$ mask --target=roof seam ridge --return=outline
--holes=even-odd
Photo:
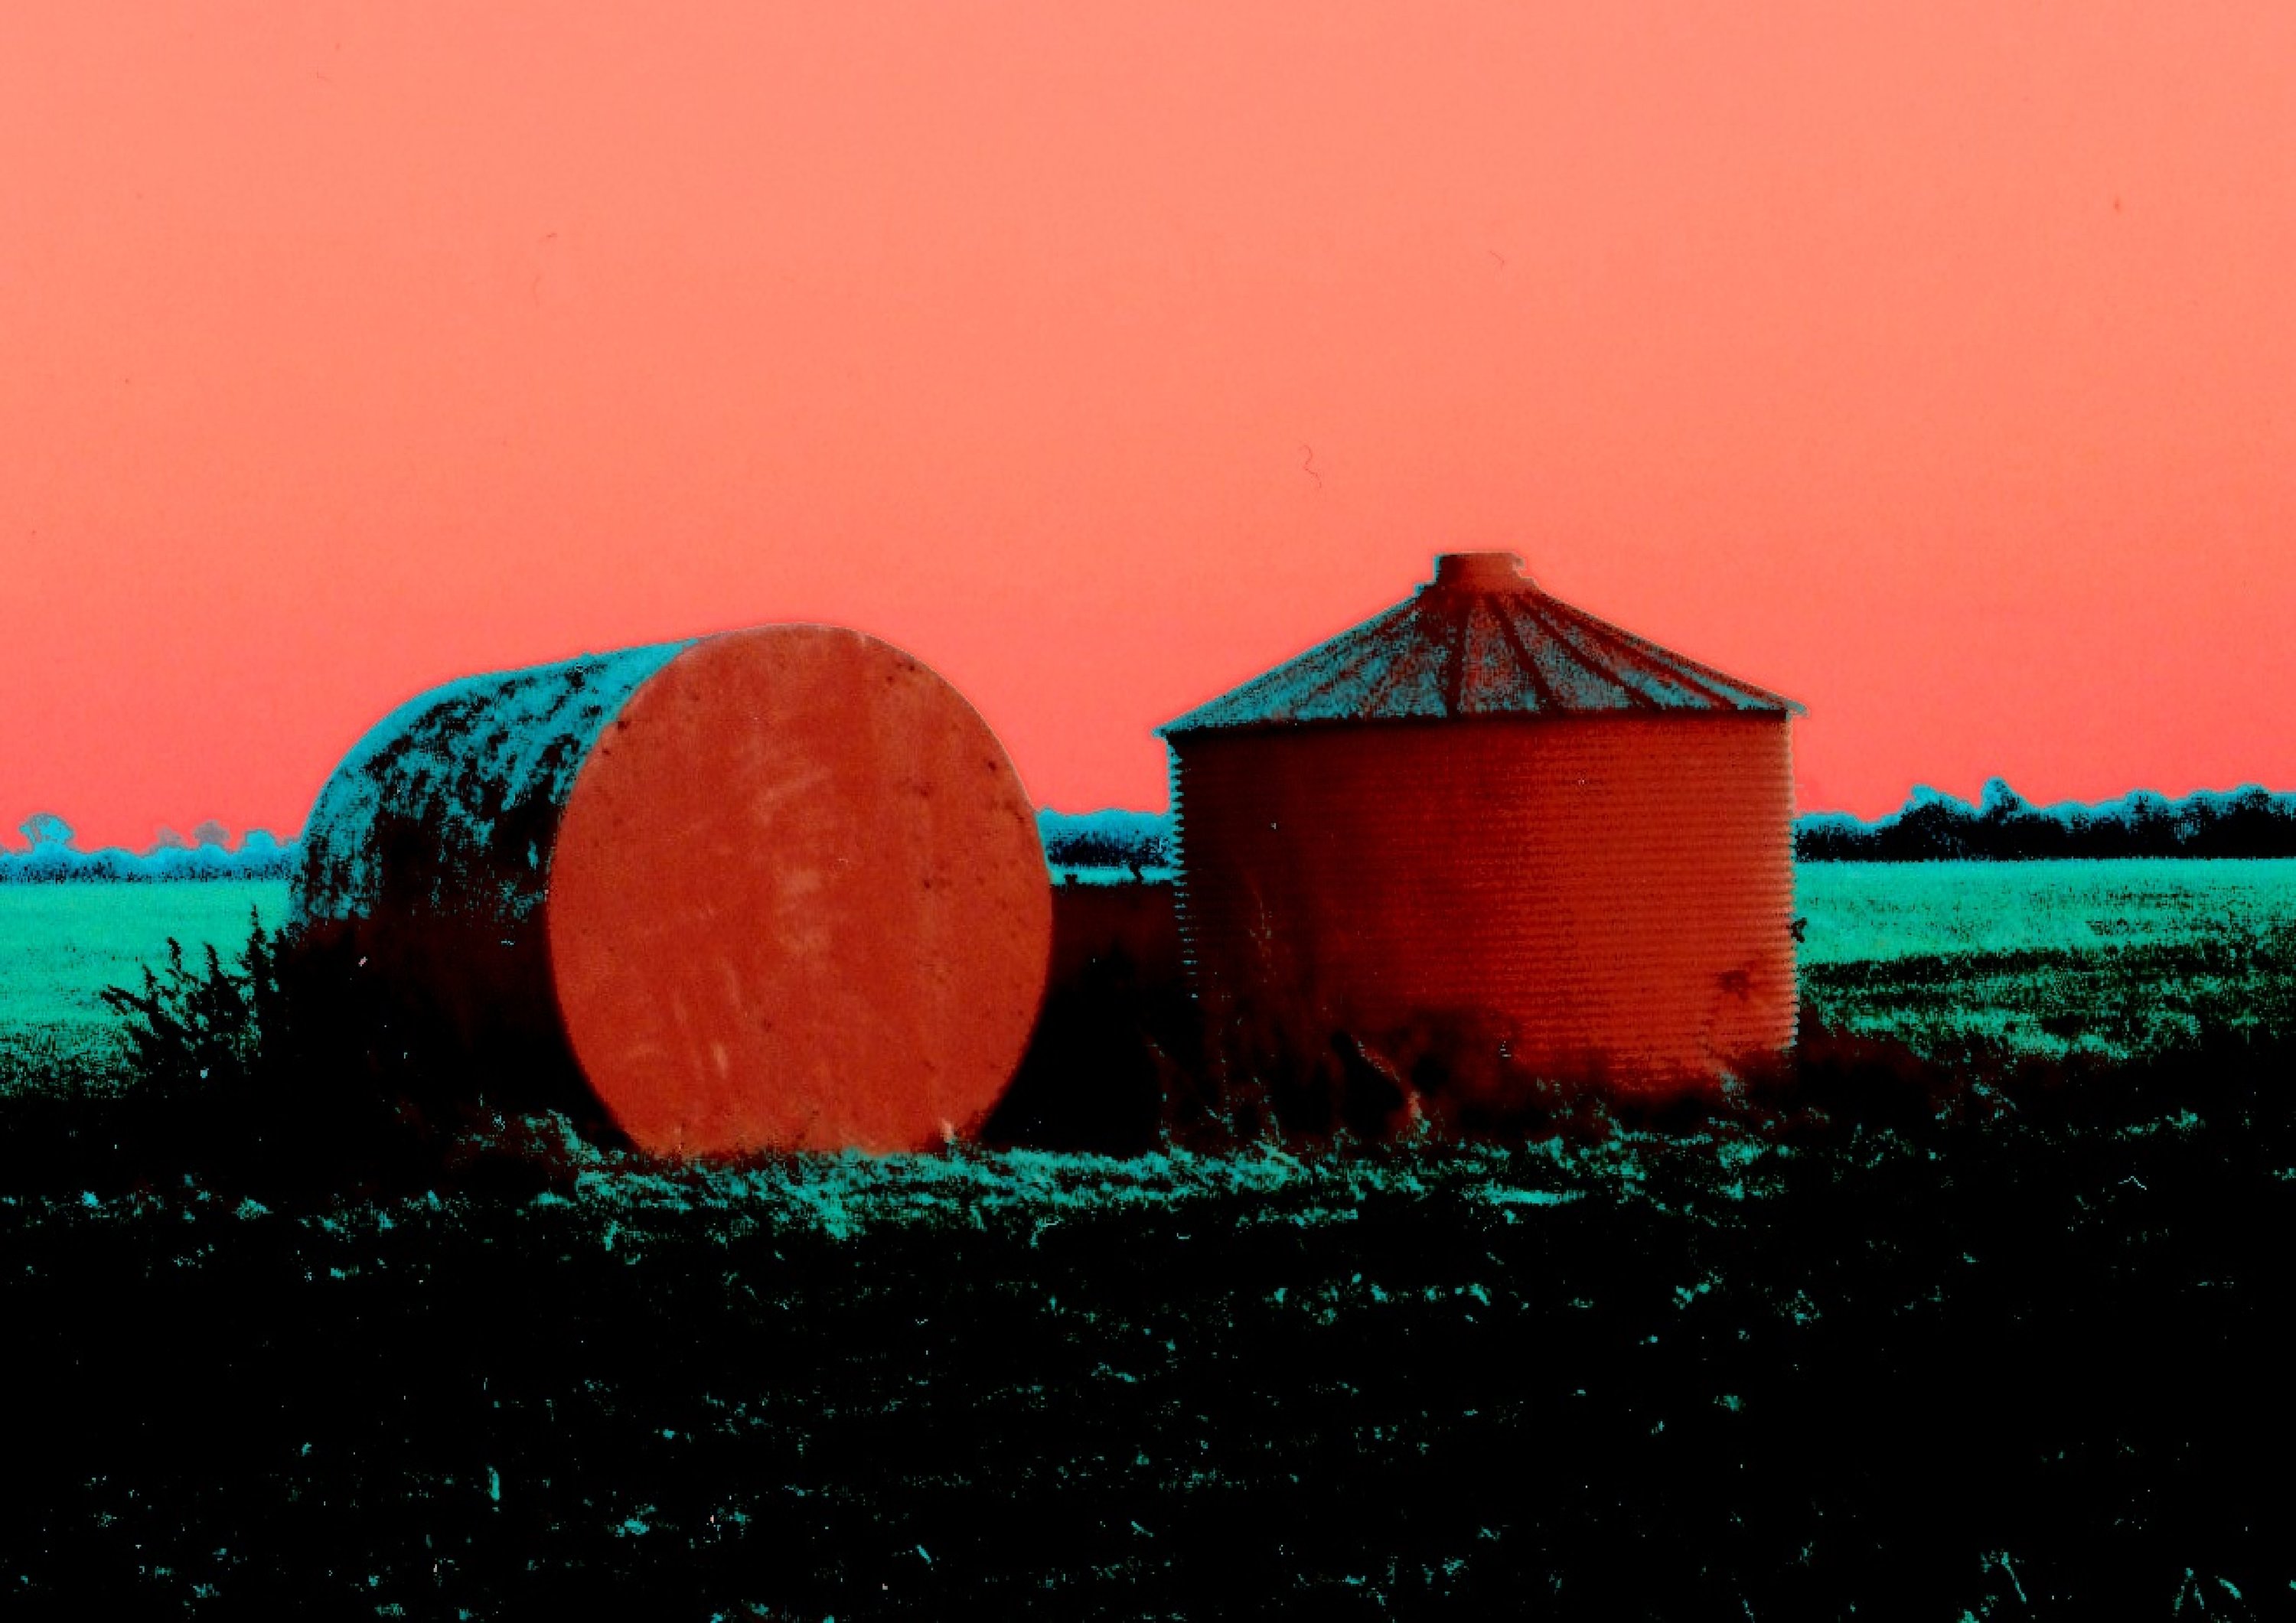
[[[1361,671],[1372,650],[1350,649],[1342,652],[1327,668],[1320,669],[1314,684],[1291,696],[1289,707],[1294,719],[1300,718],[1300,712],[1337,689],[1343,682]],[[1331,648],[1371,629],[1397,613],[1398,609],[1390,609],[1363,623],[1326,639],[1315,652]]]
[[[1661,648],[1644,637],[1599,621],[1611,635],[1628,644],[1636,656],[1652,665],[1661,665],[1688,682],[1706,690],[1711,696],[1734,705],[1745,690],[1733,680],[1680,654]]]
[[[1399,682],[1406,668],[1406,663],[1404,660],[1391,658],[1377,676],[1371,689],[1364,695],[1360,707],[1365,713],[1376,714],[1380,704]],[[1406,607],[1415,611],[1419,608],[1419,600],[1414,598]],[[1365,650],[1366,660],[1376,654],[1378,650]],[[1439,707],[1440,703],[1440,673],[1439,669]]]
[[[1443,702],[1445,714],[1456,717],[1464,715],[1464,694],[1468,647],[1475,603],[1470,597],[1459,605],[1455,613],[1456,626],[1446,640],[1445,650],[1448,659],[1448,669],[1444,673]]]
[[[1612,635],[1662,656],[1666,660],[1711,684],[1718,684],[1731,693],[1798,709],[1799,704],[1775,693],[1744,682],[1703,662],[1669,649],[1583,610],[1573,609],[1572,612],[1583,620],[1603,628]]]
[[[1502,636],[1514,652],[1537,698],[1539,710],[1561,713],[1564,709],[1556,692],[1540,669],[1513,614],[1494,604],[1492,618],[1500,629]],[[1530,606],[1526,599],[1524,604],[1508,604],[1508,609]]]
[[[1685,674],[1677,670],[1674,655],[1590,615],[1571,608],[1568,617],[1576,622],[1572,628],[1584,635],[1591,634],[1592,640],[1613,655],[1664,681],[1669,680],[1710,701],[1725,697],[1707,684],[1685,679]],[[1668,708],[1653,696],[1644,693],[1640,696],[1653,708]]]
[[[1566,605],[1555,604],[1553,613],[1546,603],[1525,603],[1525,607],[1554,640],[1562,643],[1588,671],[1609,681],[1624,695],[1629,709],[1656,710],[1664,708],[1659,701],[1607,667],[1596,650],[1588,647]]]
[[[1367,632],[1412,606],[1408,602],[1386,610],[1357,626],[1340,632],[1182,715],[1157,731],[1166,733],[1177,726],[1181,731],[1236,724],[1222,721],[1222,717],[1283,690],[1286,678],[1295,679],[1302,668],[1316,670],[1318,680],[1290,701],[1293,709],[1327,693],[1354,668],[1352,662],[1341,658],[1336,669],[1325,670],[1313,664],[1318,655],[1362,633]],[[1265,720],[1273,718],[1262,717],[1246,719]]]

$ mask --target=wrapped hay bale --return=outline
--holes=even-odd
[[[291,929],[306,946],[333,944],[416,1029],[446,1032],[464,1053],[566,1075],[579,1098],[642,1150],[685,1156],[775,1148],[911,1151],[972,1133],[998,1101],[1027,1041],[1045,986],[1052,932],[1048,875],[1029,804],[1006,753],[966,700],[916,659],[857,631],[783,624],[468,679],[425,693],[385,718],[348,754],[323,791],[305,833],[294,881]]]

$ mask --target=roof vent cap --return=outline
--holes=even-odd
[[[1523,570],[1521,558],[1510,551],[1442,553],[1436,557],[1436,571],[1431,583],[1433,589],[1472,593],[1537,591],[1536,584]]]

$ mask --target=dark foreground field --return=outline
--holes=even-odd
[[[837,1618],[2267,1618],[2296,1603],[2291,1343],[2296,1109],[2285,1048],[2251,1036],[2083,1071],[1926,1072],[1818,1045],[1792,1087],[1697,1120],[1589,1125],[1543,1143],[1292,1157],[1267,1148],[1119,1162],[1015,1153],[785,1164],[662,1177],[582,1157],[486,1161],[354,1198],[168,1171],[165,1145],[77,1161],[56,1117],[8,1116],[0,1257],[8,1387],[0,1616]],[[99,1112],[78,1119],[99,1136],[133,1124]]]

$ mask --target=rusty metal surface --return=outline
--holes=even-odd
[[[1439,558],[1437,577],[1412,597],[1164,725],[1163,735],[1271,726],[1480,717],[1653,713],[1790,714],[1800,706],[1647,641],[1554,598],[1521,574],[1512,553],[1459,553]]]
[[[1481,1044],[1515,1078],[1597,1078],[1634,1088],[1689,1085],[1778,1053],[1792,1042],[1796,1005],[1787,726],[1783,717],[1646,717],[1201,734],[1176,740],[1175,802],[1182,860],[1181,914],[1187,963],[1215,1048],[1233,1070],[1281,1053],[1310,1059],[1357,1041],[1409,1062],[1412,1044],[1439,1039]]]

